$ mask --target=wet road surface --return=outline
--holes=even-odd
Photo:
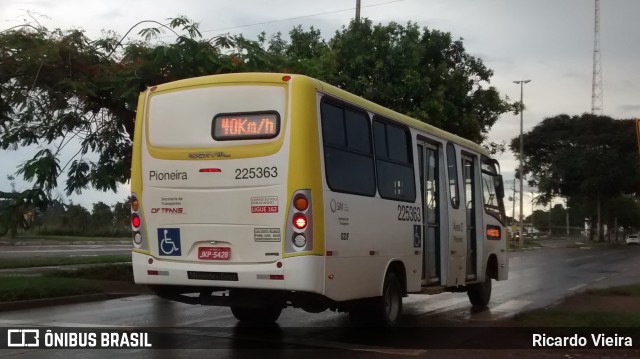
[[[486,326],[526,310],[552,305],[570,294],[594,287],[602,287],[640,282],[640,246],[628,247],[585,249],[573,248],[543,249],[510,253],[510,266],[509,281],[493,282],[493,294],[488,310],[473,312],[465,293],[446,293],[435,295],[411,295],[404,300],[403,327],[459,326]],[[220,349],[203,351],[189,350],[192,355],[207,353],[206,357],[234,357],[239,340],[241,348],[251,341],[259,342],[265,338],[254,333],[247,337],[238,335],[238,324],[228,308],[195,306],[165,301],[153,296],[145,295],[107,301],[0,313],[0,327],[26,326],[97,327],[179,327],[194,337],[206,342],[221,341]],[[298,357],[305,352],[301,349],[286,351],[287,347],[298,348],[310,347],[339,350],[333,356],[340,357],[354,351],[360,356],[397,354],[412,356],[426,354],[426,349],[400,347],[381,350],[375,343],[357,344],[343,340],[341,329],[350,327],[347,314],[327,311],[313,315],[298,309],[288,308],[283,311],[276,328],[269,328],[270,332],[281,329],[283,336],[279,339],[285,347],[278,350],[276,357]],[[157,352],[144,350],[92,351],[81,350],[61,351],[59,357],[56,351],[28,351],[22,350],[6,350],[0,354],[1,358],[68,358],[70,353],[74,357],[102,357],[120,356],[129,358],[156,357]],[[170,357],[182,357],[185,352],[171,352]],[[314,357],[324,357],[330,352],[322,350],[323,355]]]

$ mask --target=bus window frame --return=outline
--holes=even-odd
[[[496,167],[496,161],[493,159],[483,156],[482,156],[480,160],[481,161],[480,165],[481,173],[483,200],[483,208],[485,213],[489,215],[498,220],[501,225],[505,227],[506,219],[506,215],[503,201],[503,197],[498,196],[498,191],[495,185],[495,180],[502,177],[498,172],[499,171]],[[497,207],[486,204],[484,196],[484,181],[483,174],[491,175],[494,179],[494,189],[498,205]],[[495,172],[491,172],[484,169],[483,166],[485,164],[490,166]],[[496,210],[494,211],[488,211],[487,208]],[[496,216],[496,213],[499,213],[499,216]]]
[[[460,172],[458,166],[458,158],[459,156],[456,149],[456,145],[452,142],[448,141],[445,146],[445,153],[447,176],[447,190],[448,190],[451,207],[454,209],[459,209],[460,205],[460,197],[461,193],[460,188]],[[451,191],[452,184],[451,184],[450,161],[451,161],[449,148],[453,149],[452,150],[453,162],[453,168],[455,172],[455,182],[454,186],[455,190],[455,196]]]
[[[344,101],[329,95],[324,94],[322,97],[318,105],[319,119],[319,128],[322,139],[321,143],[322,147],[323,159],[324,166],[323,170],[326,183],[328,187],[332,192],[369,197],[375,197],[377,193],[378,184],[377,184],[375,156],[375,148],[373,143],[372,126],[371,118],[367,110]],[[328,175],[327,168],[326,149],[327,147],[352,153],[358,155],[370,157],[373,163],[373,176],[374,186],[373,193],[357,192],[340,190],[332,188]],[[345,127],[345,147],[325,143],[322,110],[322,105],[326,103],[337,107],[341,107],[343,111],[348,109],[354,112],[364,114],[367,120],[367,125],[368,129],[370,154],[368,155],[362,152],[348,148],[346,129]]]
[[[413,151],[414,150],[410,128],[406,125],[381,115],[373,113],[374,114],[371,120],[371,130],[374,158],[376,182],[378,193],[381,199],[411,203],[415,203],[418,196],[415,175],[416,175]],[[379,175],[377,161],[379,160],[406,167],[410,167],[412,171],[412,176],[414,192],[413,199],[402,199],[395,197],[390,197],[382,194],[379,189],[378,180]],[[402,129],[405,134],[407,141],[408,162],[405,163],[388,158],[378,159],[377,156],[377,150],[375,147],[375,135],[373,130],[373,126],[376,121],[384,124],[398,127]],[[387,150],[388,152],[388,134],[385,126],[385,141]]]

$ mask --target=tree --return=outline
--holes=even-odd
[[[117,202],[113,207],[113,211],[114,223],[115,226],[127,226],[130,224],[131,212],[131,204],[130,197],[121,202]]]
[[[38,189],[34,189],[18,192],[15,189],[15,184],[13,175],[6,178],[10,181],[12,190],[11,192],[4,192],[0,191],[0,236],[4,236],[8,234],[11,239],[16,237],[19,229],[30,229],[31,223],[28,218],[29,214],[33,215],[36,210],[43,210],[47,207],[49,200],[43,191]]]
[[[602,228],[601,203],[603,199],[614,198],[624,193],[635,193],[639,182],[638,155],[636,145],[635,122],[631,120],[615,120],[609,117],[586,114],[579,116],[563,115],[547,118],[523,136],[524,146],[524,173],[530,175],[529,185],[537,186],[542,195],[542,201],[547,203],[554,196],[558,195],[568,198],[584,197],[594,203],[597,213],[599,228]],[[519,139],[514,137],[510,147],[515,153],[519,153]]]
[[[91,215],[91,220],[95,228],[103,228],[105,227],[110,228],[113,224],[113,214],[110,206],[100,201],[93,204],[93,207]]]
[[[500,115],[512,108],[488,83],[493,73],[478,59],[466,53],[461,39],[454,41],[449,33],[419,28],[413,23],[403,26],[394,23],[374,26],[369,20],[358,23],[353,22],[328,41],[322,39],[320,32],[312,28],[308,32],[297,26],[290,33],[291,42],[285,42],[278,33],[268,41],[263,33],[256,42],[240,36],[220,36],[209,39],[203,38],[197,23],[180,16],[166,24],[150,21],[155,27],[145,28],[138,33],[146,39],[122,43],[128,34],[121,38],[111,33],[94,41],[79,30],[49,30],[40,26],[21,26],[0,33],[0,148],[15,149],[23,146],[38,145],[44,148],[20,167],[19,174],[49,195],[58,185],[58,176],[67,172],[66,191],[68,195],[88,187],[115,191],[117,185],[130,179],[131,146],[138,93],[150,86],[189,77],[242,71],[282,71],[315,76],[383,105],[408,114],[480,143]],[[80,142],[79,152],[66,163],[61,163],[60,152],[72,142]],[[177,36],[175,42],[153,44],[148,40],[167,30]],[[97,153],[98,159],[90,159],[89,153]]]
[[[361,22],[352,22],[349,27],[337,32],[330,42],[330,47],[335,53],[336,70],[326,79],[331,83],[385,106],[481,144],[490,129],[501,114],[509,111],[513,108],[500,97],[496,89],[488,85],[493,72],[484,66],[483,62],[467,53],[461,39],[453,40],[451,34],[426,28],[420,29],[414,22],[403,26],[393,22],[386,25],[373,25],[369,19]]]
[[[89,228],[91,224],[91,215],[88,210],[84,207],[80,205],[74,204],[68,204],[66,214],[67,220],[65,221],[68,225],[68,228],[71,229],[71,232],[77,234],[82,234],[86,233]]]

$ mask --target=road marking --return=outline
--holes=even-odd
[[[593,281],[597,282],[602,280],[606,278],[605,276],[597,278]]]
[[[571,262],[580,260],[584,260],[589,259],[595,257],[595,255],[589,255],[585,256],[582,256],[565,259],[566,262]]]
[[[586,284],[580,284],[568,289],[568,291],[572,291],[570,292],[576,291],[583,288],[584,287],[586,287]]]

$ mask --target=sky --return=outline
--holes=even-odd
[[[392,21],[403,24],[412,21],[420,26],[450,32],[454,38],[462,38],[467,52],[481,59],[494,73],[491,83],[503,96],[513,100],[520,100],[520,87],[513,80],[531,79],[524,87],[524,133],[544,119],[562,113],[577,115],[591,111],[591,95],[594,31],[594,0],[362,0],[361,16],[385,24]],[[313,1],[298,0],[244,1],[195,0],[170,1],[166,0],[146,1],[134,0],[0,0],[0,31],[24,22],[29,12],[48,28],[82,28],[91,37],[98,37],[103,29],[123,34],[139,20],[163,20],[182,14],[198,22],[206,37],[224,33],[239,34],[255,39],[260,32],[286,34],[296,25],[318,28],[327,39],[355,16],[355,0],[335,0]],[[600,19],[603,90],[603,114],[617,118],[640,117],[640,23],[640,0],[602,0]],[[520,116],[505,113],[493,127],[489,135],[491,141],[509,141],[520,134]],[[75,202],[89,207],[98,200],[111,204],[128,196],[128,186],[122,186],[117,194],[88,191],[69,197]],[[0,153],[4,173],[0,173],[0,187],[7,187],[5,177],[20,163],[29,158],[37,150],[27,149],[12,153]],[[511,152],[498,156],[509,196],[518,162]],[[525,215],[531,212],[531,193],[525,189]],[[28,185],[18,182],[17,189]]]

